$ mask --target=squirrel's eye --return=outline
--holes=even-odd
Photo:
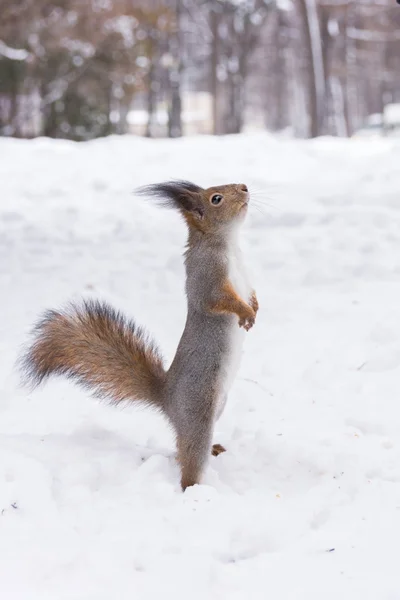
[[[211,197],[211,202],[213,205],[217,205],[220,204],[223,199],[223,196],[219,194],[216,194]]]

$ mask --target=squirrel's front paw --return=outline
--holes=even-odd
[[[256,317],[254,310],[249,307],[249,311],[239,319],[239,327],[244,327],[245,330],[248,331],[251,329],[255,322],[255,315]]]
[[[249,304],[254,311],[256,316],[259,309],[259,305],[255,292],[253,291],[250,298]]]

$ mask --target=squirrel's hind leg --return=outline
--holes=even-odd
[[[216,421],[219,419],[223,412],[227,401],[228,396],[226,392],[223,393],[222,393],[218,400],[217,404],[216,417]],[[213,444],[211,451],[212,456],[217,456],[222,453],[226,451],[226,449],[220,444]]]
[[[177,435],[178,457],[181,469],[181,485],[183,490],[190,486],[200,483],[201,476],[207,464],[211,449],[211,445],[213,425],[213,420],[210,416],[209,422],[203,422],[201,426],[197,423],[195,429],[193,428],[190,432],[186,431]]]

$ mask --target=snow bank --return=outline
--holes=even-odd
[[[399,600],[398,538],[400,533],[400,169],[400,144],[394,140],[278,140],[266,134],[234,137],[152,141],[122,136],[81,144],[42,139],[31,141],[0,139],[0,279],[1,299],[0,344],[0,597],[9,600],[109,600],[175,598],[205,599],[344,600]],[[229,452],[211,460],[203,484],[181,494],[171,432],[159,416],[129,406],[123,409],[101,405],[68,383],[59,380],[32,394],[18,388],[13,364],[27,331],[41,310],[87,294],[105,299],[149,327],[170,361],[184,325],[185,309],[182,251],[186,234],[178,217],[134,197],[131,191],[138,185],[175,177],[191,179],[203,186],[241,180],[253,191],[252,207],[242,245],[252,270],[261,306],[256,327],[248,334],[241,370],[215,437]]]

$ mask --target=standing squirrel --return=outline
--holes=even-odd
[[[170,422],[176,435],[182,490],[199,482],[210,452],[215,456],[226,450],[221,445],[212,443],[214,425],[224,409],[228,392],[239,365],[244,332],[253,327],[259,306],[254,289],[248,283],[238,244],[238,231],[246,215],[249,202],[248,188],[243,184],[231,184],[204,189],[190,182],[179,181],[150,185],[139,189],[138,194],[157,198],[164,205],[177,209],[184,216],[189,232],[185,260],[188,309],[185,328],[170,368],[165,371],[162,358],[156,346],[142,329],[106,304],[95,301],[84,301],[82,305],[73,305],[65,311],[48,311],[33,331],[34,340],[21,361],[26,380],[35,386],[53,374],[74,379],[97,396],[117,403],[125,400],[140,401],[161,411]]]

